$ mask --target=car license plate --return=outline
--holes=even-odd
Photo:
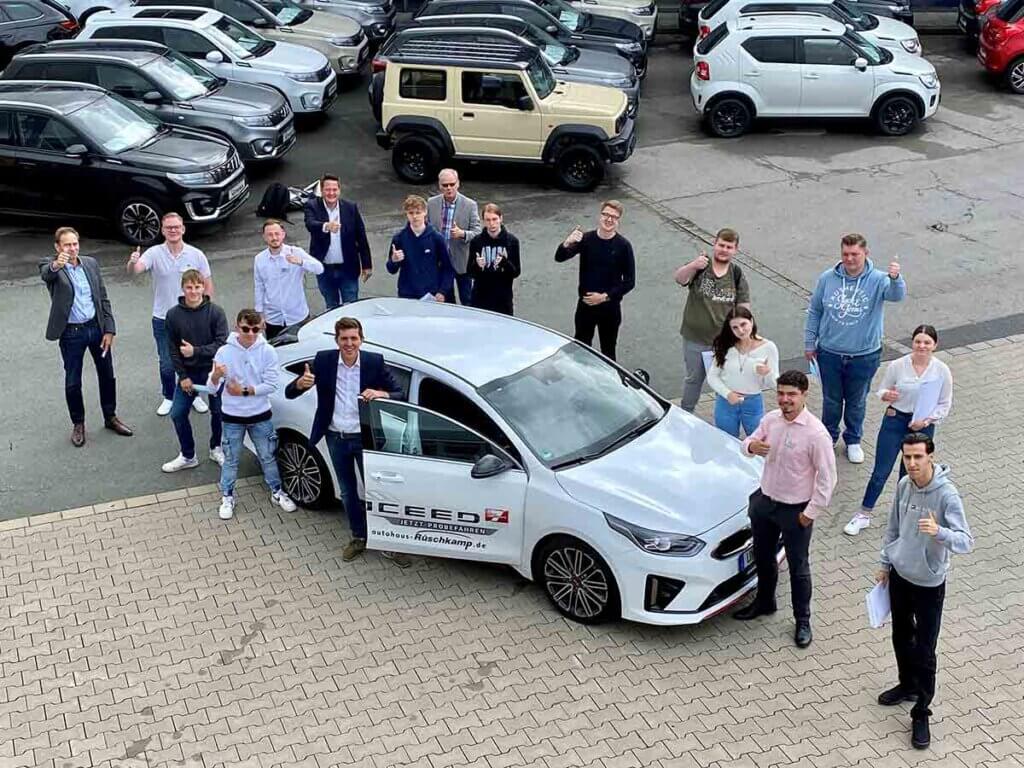
[[[233,200],[243,193],[245,189],[246,184],[244,180],[241,180],[231,187],[228,192],[228,199],[229,201]]]
[[[282,143],[288,143],[295,137],[296,133],[294,126],[288,126],[283,133],[282,138]]]
[[[738,571],[742,573],[748,570],[752,566],[754,561],[753,556],[753,549],[751,548],[740,552],[738,559]]]
[[[325,94],[327,99],[333,98],[335,94],[337,86],[336,81],[331,83],[327,86]]]

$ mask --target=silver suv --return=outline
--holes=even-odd
[[[36,80],[82,82],[100,86],[149,111],[164,123],[207,130],[231,141],[244,161],[277,159],[287,153],[295,143],[294,115],[282,95],[267,87],[228,81],[217,77],[194,62],[159,44],[142,41],[118,41],[88,40],[55,42],[30,48],[17,55],[3,73],[3,80]]]
[[[396,9],[393,0],[296,0],[302,7],[317,11],[321,11],[351,18],[361,25],[372,45],[378,45],[395,30]]]
[[[160,43],[201,64],[215,74],[226,79],[270,86],[281,92],[295,113],[319,113],[327,109],[337,96],[337,76],[324,55],[304,46],[268,40],[222,13],[187,7],[130,7],[116,11],[95,13],[89,18],[78,39],[112,39],[147,40]]]

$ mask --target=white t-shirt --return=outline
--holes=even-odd
[[[208,261],[203,252],[192,246],[183,243],[183,248],[180,254],[176,257],[171,254],[166,244],[152,246],[142,253],[140,260],[146,269],[152,273],[153,292],[154,296],[152,314],[154,318],[164,319],[168,310],[178,303],[178,298],[183,295],[181,288],[181,274],[190,269],[197,269],[204,278],[211,277],[211,270]]]
[[[879,388],[876,393],[879,398],[889,389],[896,388],[900,396],[896,401],[887,404],[898,411],[913,414],[916,408],[918,395],[923,382],[930,379],[938,379],[942,381],[938,402],[934,411],[927,417],[930,422],[935,423],[945,418],[951,409],[953,384],[951,371],[943,361],[933,357],[924,371],[919,377],[913,367],[912,355],[908,354],[890,362],[884,374]]]
[[[724,366],[720,368],[714,363],[707,372],[708,383],[714,391],[723,397],[727,397],[731,390],[746,395],[758,394],[764,389],[773,387],[779,375],[779,354],[776,346],[770,339],[765,341],[745,355],[740,353],[737,347],[733,346],[727,351]],[[756,372],[756,365],[766,362],[771,370],[764,377]]]

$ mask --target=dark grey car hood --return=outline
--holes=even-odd
[[[121,160],[173,173],[188,173],[208,170],[224,164],[231,156],[234,150],[230,145],[223,141],[201,134],[182,129],[174,128],[158,137],[155,141],[141,147],[126,150],[119,155]]]
[[[557,74],[564,73],[576,81],[606,84],[612,80],[620,80],[626,83],[625,87],[631,87],[636,85],[636,79],[634,67],[629,60],[615,53],[591,49],[578,48],[579,58],[568,64],[552,65],[552,70]]]
[[[230,81],[221,88],[212,93],[187,102],[197,110],[225,115],[242,117],[268,115],[284,105],[284,98],[279,92],[264,86]]]

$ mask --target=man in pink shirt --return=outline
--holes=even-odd
[[[746,453],[765,457],[765,463],[760,488],[751,495],[748,512],[751,521],[754,553],[758,578],[758,591],[752,603],[733,615],[737,620],[748,620],[776,612],[775,592],[778,576],[777,552],[780,535],[789,565],[793,608],[796,623],[795,644],[803,649],[811,644],[810,607],[812,584],[809,560],[809,548],[814,520],[828,507],[837,479],[836,465],[832,439],[821,421],[805,408],[808,378],[800,371],[789,370],[779,376],[776,387],[779,409],[766,414],[757,430],[742,443]]]

